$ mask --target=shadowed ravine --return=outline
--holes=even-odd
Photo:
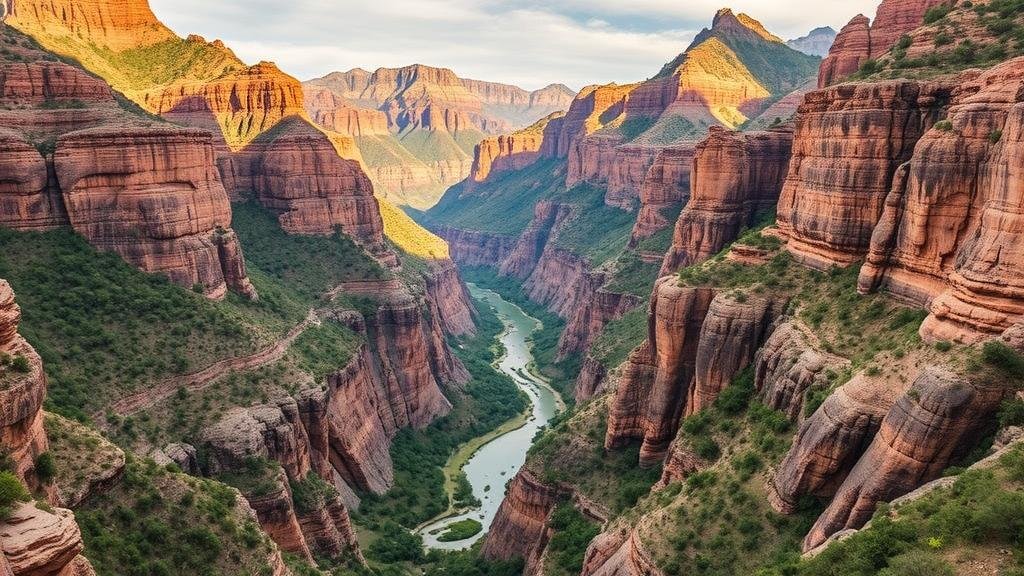
[[[530,373],[529,367],[533,360],[529,338],[539,325],[538,321],[525,313],[522,309],[502,299],[497,293],[469,284],[470,291],[474,299],[495,309],[506,329],[499,337],[505,352],[496,367],[510,377],[529,396],[531,403],[529,418],[518,421],[520,425],[499,435],[482,446],[471,455],[463,468],[472,487],[474,496],[482,502],[481,506],[430,523],[419,529],[426,547],[451,550],[468,548],[485,534],[495,517],[505,492],[505,485],[522,465],[538,430],[546,425],[563,407],[561,400],[547,384]],[[474,518],[483,524],[483,530],[471,538],[454,542],[441,542],[437,539],[452,523]],[[457,465],[450,461],[446,471],[457,472]],[[452,460],[464,453],[461,446]],[[473,445],[475,440],[466,444]]]

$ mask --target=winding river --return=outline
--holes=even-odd
[[[529,396],[532,406],[524,424],[494,438],[474,452],[463,468],[473,489],[474,496],[483,504],[479,507],[429,523],[418,530],[427,548],[457,550],[469,548],[487,532],[496,515],[504,496],[505,486],[523,464],[537,431],[564,407],[560,398],[544,381],[530,373],[529,368],[533,360],[528,337],[542,326],[539,321],[526,314],[521,308],[505,300],[495,292],[469,284],[470,291],[475,300],[495,309],[506,329],[499,337],[506,353],[495,366],[508,376]],[[483,529],[479,534],[464,540],[452,542],[439,542],[438,537],[452,524],[466,519],[475,519],[482,523]]]

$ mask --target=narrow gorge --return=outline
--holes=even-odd
[[[413,12],[393,0],[339,7],[316,2],[277,6],[271,20],[234,0],[184,8],[162,0],[6,0],[0,3],[0,576],[261,575],[284,576],[881,576],[1019,574],[1024,560],[1024,7],[1020,0],[843,0],[819,7],[784,1],[757,14],[695,6],[464,3]],[[178,29],[190,21],[233,41],[212,40]]]

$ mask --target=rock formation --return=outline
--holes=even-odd
[[[694,377],[700,332],[714,296],[712,289],[679,287],[676,278],[659,279],[650,303],[648,339],[631,354],[624,368],[609,414],[605,447],[614,450],[636,440],[642,440],[640,464],[652,464],[664,457],[679,425]]]
[[[898,80],[866,84],[844,84],[809,93],[798,111],[788,174],[778,203],[778,228],[789,240],[789,250],[799,260],[814,267],[845,266],[861,260],[868,250],[873,229],[881,214],[886,194],[890,191],[897,168],[911,157],[916,142],[938,119],[949,96],[949,86],[940,82],[932,83]]]
[[[888,501],[940,476],[946,468],[967,454],[981,435],[989,430],[991,419],[1007,391],[1003,388],[988,388],[973,385],[954,375],[938,369],[925,369],[910,388],[893,406],[883,420],[873,441],[839,487],[835,495],[804,541],[805,550],[813,549],[834,533],[847,528],[860,528],[870,518],[879,502]]]
[[[564,112],[556,112],[545,117],[528,127],[510,134],[486,138],[475,147],[473,163],[468,179],[470,183],[484,181],[493,175],[524,169],[538,160],[541,156],[546,130],[551,123],[564,117]]]
[[[1024,59],[1014,59],[980,74],[964,73],[953,92],[948,118],[951,129],[933,128],[923,135],[909,160],[898,172],[871,240],[870,249],[858,285],[862,292],[883,288],[929,308],[932,313],[921,330],[927,338],[974,342],[999,334],[1024,317],[1024,276],[1021,272],[1024,253],[1011,247],[1020,245],[1019,223],[1024,215],[1018,204],[1023,194],[1017,173],[1024,109],[1021,74]]]
[[[822,88],[840,82],[859,69],[864,62],[870,59],[876,59],[888,52],[896,44],[900,37],[914,30],[924,23],[924,16],[928,9],[942,4],[946,0],[883,0],[878,8],[874,21],[869,22],[867,17],[859,14],[840,31],[820,68],[818,86]]]
[[[764,132],[738,133],[712,127],[708,137],[697,146],[693,163],[691,196],[676,225],[673,242],[663,262],[661,274],[671,274],[679,268],[701,262],[716,254],[738,237],[742,230],[754,224],[758,216],[770,210],[777,204],[789,162],[792,143],[792,132],[784,128]]]
[[[103,128],[76,132],[59,138],[53,161],[56,179],[60,187],[71,226],[99,249],[117,252],[129,262],[146,271],[164,274],[181,286],[201,285],[210,298],[222,298],[229,287],[226,280],[231,279],[231,289],[252,297],[256,294],[247,278],[237,241],[230,229],[231,209],[214,164],[214,155],[209,134],[202,131],[167,127],[132,130]]]
[[[636,246],[640,240],[650,237],[674,224],[670,217],[687,204],[691,195],[691,175],[696,147],[686,144],[661,149],[644,177],[639,193],[640,208],[631,236],[631,245]]]
[[[441,323],[446,334],[459,336],[475,333],[475,309],[468,291],[459,274],[458,269],[452,260],[439,260],[431,262],[431,268],[426,277],[427,296],[432,316],[436,316]]]
[[[54,509],[52,513],[41,509],[31,503],[17,505],[9,518],[0,523],[0,574],[18,576],[96,576],[87,559],[80,555],[84,547],[79,529],[70,510]]]
[[[870,444],[881,425],[882,420],[907,386],[859,374],[831,394],[815,412],[803,422],[791,447],[768,485],[769,501],[776,510],[783,513],[793,513],[801,496],[811,494],[822,497],[831,497]]]
[[[826,389],[830,383],[830,373],[837,374],[850,364],[847,360],[818,350],[811,345],[808,337],[797,323],[790,321],[777,327],[756,355],[754,384],[765,406],[784,412],[790,421],[797,422],[802,418],[806,392],[812,389]]]
[[[757,295],[739,297],[735,295],[723,293],[716,296],[709,307],[701,328],[696,356],[694,380],[685,403],[687,415],[694,414],[711,406],[721,391],[731,383],[734,377],[751,364],[756,353],[771,332],[775,321],[785,310],[789,300],[779,297],[764,297]]]
[[[43,425],[42,407],[47,385],[41,359],[34,349],[17,331],[21,316],[20,308],[15,301],[15,294],[6,280],[0,280],[0,358],[5,358],[7,362],[0,364],[0,444],[13,462],[15,474],[32,490],[40,488],[41,484],[34,471],[36,458],[48,450],[48,441]],[[11,363],[19,356],[27,361],[28,370],[23,372]]]
[[[536,574],[543,553],[549,537],[548,518],[556,506],[566,496],[559,490],[544,484],[532,473],[524,467],[512,480],[500,508],[490,529],[481,552],[484,557],[491,559],[502,559],[523,558],[526,562],[525,574]]]

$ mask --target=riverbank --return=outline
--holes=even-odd
[[[490,306],[506,328],[497,338],[501,354],[494,359],[493,367],[513,380],[530,401],[528,409],[489,432],[466,442],[456,449],[444,466],[445,488],[450,508],[432,519],[417,526],[415,532],[422,536],[426,547],[451,550],[467,548],[480,538],[489,528],[503,497],[505,483],[522,464],[537,432],[553,417],[567,408],[565,402],[547,380],[536,373],[532,351],[532,336],[543,329],[543,324],[516,304],[509,302],[496,292],[470,284],[470,292],[480,306]],[[485,529],[472,537],[456,542],[441,542],[438,537],[451,525],[468,519],[480,521]],[[469,508],[456,506],[455,494],[459,488],[461,474],[465,476],[479,505]]]

